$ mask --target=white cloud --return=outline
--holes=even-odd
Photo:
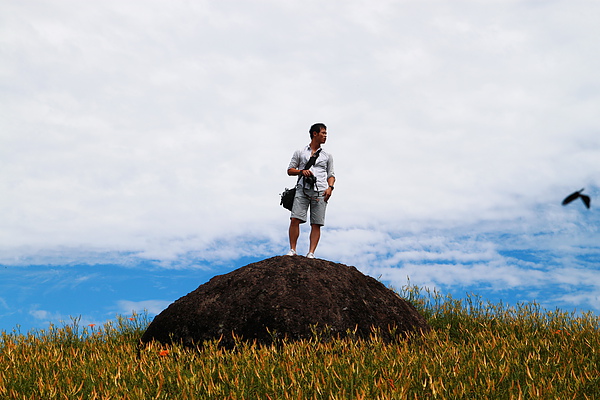
[[[117,2],[5,3],[0,18],[0,83],[4,88],[0,96],[0,184],[3,221],[0,231],[0,263],[8,265],[153,261],[168,266],[248,256],[279,254],[287,245],[287,214],[278,205],[278,192],[294,183],[284,172],[293,150],[308,142],[307,126],[319,120],[329,124],[328,149],[334,153],[338,180],[319,251],[322,256],[367,268],[381,268],[392,276],[412,271],[425,281],[455,283],[445,264],[456,264],[457,277],[474,284],[487,279],[509,287],[531,279],[539,283],[536,271],[521,271],[543,261],[519,264],[502,253],[520,249],[551,252],[550,262],[582,267],[581,256],[597,254],[599,219],[594,207],[598,199],[599,103],[597,4],[576,1],[534,2],[420,1],[386,2],[208,1],[194,2]],[[591,212],[578,205],[557,206],[565,195],[584,186],[593,199]]]
[[[29,311],[29,315],[33,317],[34,319],[38,320],[38,324],[44,325],[46,326],[50,324],[62,324],[67,323],[71,320],[69,318],[65,318],[60,312],[55,312],[34,308]]]
[[[121,300],[117,302],[117,306],[120,313],[128,315],[134,312],[138,314],[142,314],[146,311],[150,314],[154,315],[158,314],[165,309],[172,303],[171,301],[157,300],[132,301],[126,300]]]

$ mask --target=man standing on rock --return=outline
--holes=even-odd
[[[296,247],[300,232],[300,224],[307,222],[307,212],[310,207],[310,219],[311,227],[308,258],[313,258],[320,238],[320,229],[324,224],[326,207],[334,189],[335,177],[332,155],[320,147],[325,143],[327,138],[327,127],[321,123],[315,123],[309,130],[311,140],[310,144],[300,150],[294,152],[287,171],[288,175],[299,177],[296,187],[296,192],[290,219],[289,234],[290,250],[287,255],[292,256],[297,254]],[[316,157],[313,165],[305,168],[312,157]]]

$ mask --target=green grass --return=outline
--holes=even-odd
[[[176,346],[165,348],[155,344],[139,349],[138,341],[149,321],[144,315],[118,319],[101,327],[79,326],[78,320],[59,328],[55,327],[26,334],[3,332],[0,341],[0,399],[504,399],[600,399],[600,319],[592,314],[577,315],[560,311],[547,311],[535,304],[523,304],[513,307],[487,303],[475,295],[461,301],[413,287],[405,287],[400,294],[412,302],[428,320],[433,328],[429,334],[390,344],[383,343],[374,333],[371,341],[345,339],[322,342],[316,335],[312,340],[280,343],[275,346],[260,346],[240,342],[234,351],[221,350],[214,341],[200,349],[191,350]]]

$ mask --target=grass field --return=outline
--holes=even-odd
[[[513,308],[486,302],[474,295],[462,301],[407,286],[399,293],[417,307],[434,328],[431,333],[390,344],[383,343],[373,334],[372,340],[332,340],[323,342],[318,336],[308,341],[279,343],[274,346],[260,346],[240,342],[234,351],[221,350],[214,341],[194,350],[177,347],[148,346],[139,350],[138,341],[149,321],[145,316],[120,317],[104,326],[79,326],[77,318],[68,324],[26,334],[3,332],[0,341],[0,399],[596,399],[600,398],[600,318],[591,314],[580,315],[542,309],[535,304],[523,304]]]

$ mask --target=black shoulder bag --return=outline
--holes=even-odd
[[[292,189],[285,188],[284,192],[280,194],[281,198],[280,205],[282,205],[285,209],[292,210],[295,195],[296,191],[295,185]],[[315,163],[322,149],[320,149],[312,155],[306,164],[303,169],[304,170],[310,169]],[[301,173],[296,183],[296,186],[302,177]]]

